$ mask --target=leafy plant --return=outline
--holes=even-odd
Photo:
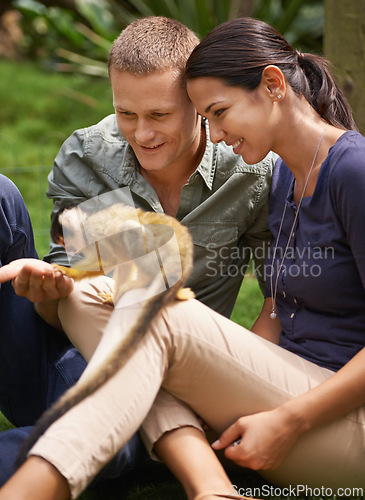
[[[321,51],[323,39],[324,8],[323,1],[313,0],[263,0],[255,3],[254,17],[265,21],[272,25],[293,45],[299,47],[303,51]]]
[[[75,71],[103,77],[107,77],[106,61],[108,52],[113,41],[124,27],[141,16],[161,15],[177,19],[192,29],[201,38],[217,25],[229,19],[243,15],[249,15],[266,21],[276,27],[293,44],[298,46],[303,50],[321,50],[323,26],[323,2],[319,0],[153,0],[77,0],[71,2],[73,9],[45,6],[41,1],[31,0],[15,0],[14,5],[22,14],[23,29],[25,33],[24,48],[28,53],[44,58],[52,68],[61,71]],[[53,4],[47,0],[46,5]]]

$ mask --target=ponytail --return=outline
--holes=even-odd
[[[303,92],[303,95],[316,111],[329,123],[334,126],[348,130],[358,130],[355,122],[353,118],[352,111],[343,93],[337,84],[328,68],[329,64],[327,60],[321,56],[295,51],[298,58],[298,66],[302,69],[308,85],[307,92]]]

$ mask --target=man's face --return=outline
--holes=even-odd
[[[181,78],[172,70],[158,71],[143,75],[136,75],[126,71],[118,71],[112,67],[110,76],[113,95],[113,100],[118,126],[121,132],[133,149],[142,168],[149,171],[162,170],[172,165],[177,166],[181,165],[185,170],[188,162],[192,162],[200,140],[201,128],[197,113],[181,83]]]

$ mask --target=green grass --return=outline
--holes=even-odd
[[[30,213],[35,233],[37,250],[40,256],[47,254],[49,218],[51,202],[46,199],[47,175],[61,144],[75,129],[91,125],[113,111],[111,93],[108,81],[99,79],[63,74],[49,73],[33,64],[22,62],[11,62],[0,60],[0,172],[12,179],[21,191]],[[186,498],[180,485],[161,463],[151,463],[134,475],[122,480],[109,481],[88,489],[80,498],[84,500],[113,500],[124,498],[128,500],[142,499],[155,500],[177,500]],[[233,320],[250,329],[261,307],[262,297],[255,279],[249,277],[244,280],[237,303],[232,315]],[[261,480],[252,472],[241,473],[237,477],[237,483],[241,486],[261,485]],[[9,422],[0,414],[0,431],[10,428]]]
[[[25,62],[13,62],[0,60],[0,172],[9,177],[16,183],[24,198],[31,216],[35,233],[37,249],[41,257],[47,252],[49,220],[51,202],[46,198],[47,176],[52,167],[54,159],[63,141],[76,129],[91,125],[113,112],[111,91],[109,83],[106,79],[90,78],[81,76],[48,72],[37,65]]]
[[[247,274],[243,282],[233,311],[231,317],[232,320],[241,325],[251,330],[251,328],[261,310],[263,302],[263,296],[260,290],[257,280],[252,275]]]

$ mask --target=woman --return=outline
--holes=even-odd
[[[189,498],[212,500],[218,497],[229,498],[234,491],[200,432],[196,413],[221,437],[212,445],[239,465],[257,470],[276,485],[304,485],[308,488],[326,488],[325,494],[343,494],[345,488],[364,488],[365,361],[364,338],[365,310],[365,235],[361,229],[365,213],[362,199],[365,187],[365,139],[357,132],[347,103],[331,77],[323,59],[296,51],[270,26],[252,19],[236,19],[218,27],[199,44],[188,61],[186,75],[188,92],[199,112],[209,119],[211,137],[214,142],[224,140],[249,163],[257,163],[272,149],[282,157],[275,170],[269,220],[273,235],[272,251],[267,267],[267,292],[262,312],[250,333],[195,301],[171,305],[157,318],[128,365],[98,391],[55,423],[33,448],[29,459],[0,492],[0,499],[45,498],[75,498],[101,466],[141,425],[146,444],[168,463],[183,485]],[[116,329],[119,324],[116,310],[109,328]]]

